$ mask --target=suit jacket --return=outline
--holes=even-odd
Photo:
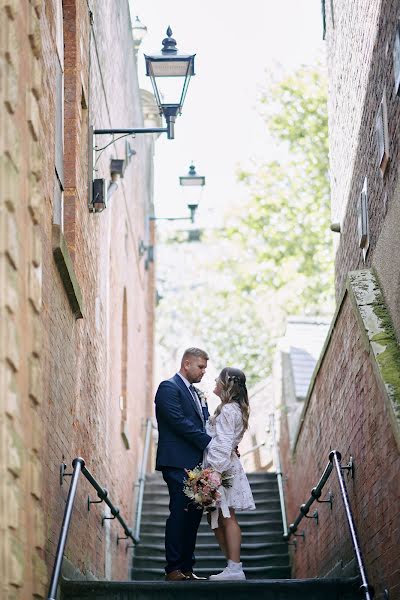
[[[180,376],[176,375],[160,384],[155,397],[156,415],[158,426],[159,436],[156,461],[156,469],[160,470],[164,467],[186,468],[190,469],[202,462],[204,450],[212,439],[204,430],[204,424],[194,400],[189,390]],[[203,408],[203,415],[207,421],[209,414],[207,408]]]

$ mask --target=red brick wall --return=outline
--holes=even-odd
[[[336,290],[338,299],[344,288],[348,271],[373,265],[376,269],[385,293],[397,334],[400,340],[400,313],[398,306],[400,267],[397,239],[393,236],[382,236],[383,229],[390,227],[391,221],[398,222],[398,215],[391,210],[399,203],[398,178],[399,152],[400,97],[395,94],[393,51],[400,10],[397,0],[381,0],[373,2],[356,1],[350,2],[326,2],[327,16],[327,32],[326,36],[329,86],[329,103],[330,169],[333,221],[341,221],[341,235],[336,240],[338,246],[336,258]],[[375,127],[378,110],[385,89],[386,92],[389,146],[389,164],[383,176],[379,167]],[[370,245],[365,264],[358,243],[357,220],[357,203],[366,177],[368,185],[368,204],[370,239]]]
[[[350,299],[346,297],[331,336],[330,342],[316,379],[294,455],[290,452],[285,419],[282,428],[281,450],[284,472],[287,476],[286,493],[288,519],[291,524],[298,515],[300,505],[308,500],[311,490],[317,483],[328,461],[329,452],[335,448],[342,453],[342,464],[347,464],[351,455],[355,465],[355,479],[345,476],[348,493],[369,578],[380,598],[385,588],[389,589],[391,600],[400,599],[400,547],[399,543],[400,523],[400,457],[382,394],[377,382]],[[312,520],[303,518],[298,531],[305,531],[305,542],[298,537],[297,551],[292,553],[293,576],[297,578],[323,576],[330,572],[341,560],[344,567],[354,556],[339,490],[336,473],[332,472],[321,499],[331,491],[334,495],[333,511],[328,504],[313,503],[309,516],[317,509],[319,514],[319,526]]]
[[[152,157],[149,142],[139,139],[130,142],[137,150],[105,212],[91,215],[88,210],[88,173],[87,122],[98,128],[141,126],[141,111],[127,1],[111,2],[93,3],[93,22],[92,35],[87,2],[75,0],[64,0],[65,84],[65,135],[64,139],[65,209],[64,230],[76,277],[83,295],[83,319],[75,320],[52,254],[52,223],[54,168],[55,10],[55,0],[42,3],[41,21],[44,96],[41,105],[42,125],[41,140],[45,153],[44,193],[46,200],[46,210],[42,231],[44,249],[43,264],[43,353],[45,368],[42,412],[44,443],[42,448],[44,509],[46,514],[46,561],[50,569],[54,557],[69,481],[59,488],[59,464],[64,461],[70,466],[73,457],[82,456],[93,475],[109,490],[111,499],[127,522],[132,526],[133,510],[133,485],[141,454],[144,420],[151,410],[151,374],[153,303],[148,291],[153,288],[153,273],[144,269],[144,258],[139,255],[139,242],[145,238],[145,217],[149,199],[146,183]],[[86,576],[127,578],[131,554],[125,552],[125,541],[117,547],[115,538],[123,532],[116,520],[101,526],[101,517],[106,505],[94,505],[87,511],[87,497],[95,498],[95,491],[82,478],[77,496],[66,554],[67,561]],[[127,418],[125,429],[129,444],[128,449],[121,434],[124,414],[120,407],[120,395],[124,392],[122,341],[123,298],[125,289],[127,301]],[[109,158],[124,158],[125,146],[123,140],[111,146],[104,152],[98,164],[98,177],[110,178]],[[88,104],[88,110],[81,108],[82,87]],[[112,139],[108,136],[95,140],[100,146]]]

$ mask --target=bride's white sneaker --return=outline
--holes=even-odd
[[[208,580],[245,580],[246,578],[242,568],[242,563],[236,563],[228,559],[228,564],[222,572],[215,575],[211,575]]]

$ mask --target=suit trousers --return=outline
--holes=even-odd
[[[168,487],[170,499],[169,506],[170,514],[166,521],[165,536],[165,547],[167,564],[165,568],[166,574],[178,569],[184,572],[192,571],[195,561],[194,552],[197,533],[202,516],[203,511],[198,509],[188,497],[183,492],[183,481],[188,477],[183,468],[164,467],[162,470],[163,477]]]

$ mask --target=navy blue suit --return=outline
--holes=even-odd
[[[166,522],[165,539],[166,556],[167,564],[165,569],[167,573],[178,569],[184,572],[192,571],[194,562],[194,551],[197,533],[203,512],[197,509],[183,493],[183,482],[187,476],[184,470],[193,468],[202,462],[203,451],[209,443],[211,439],[205,431],[204,423],[194,399],[181,377],[177,374],[170,379],[161,383],[156,393],[155,402],[159,436],[156,461],[156,469],[162,471],[164,479],[168,486],[170,498],[169,508],[170,514]],[[207,407],[202,408],[204,422],[208,419],[209,415]]]

